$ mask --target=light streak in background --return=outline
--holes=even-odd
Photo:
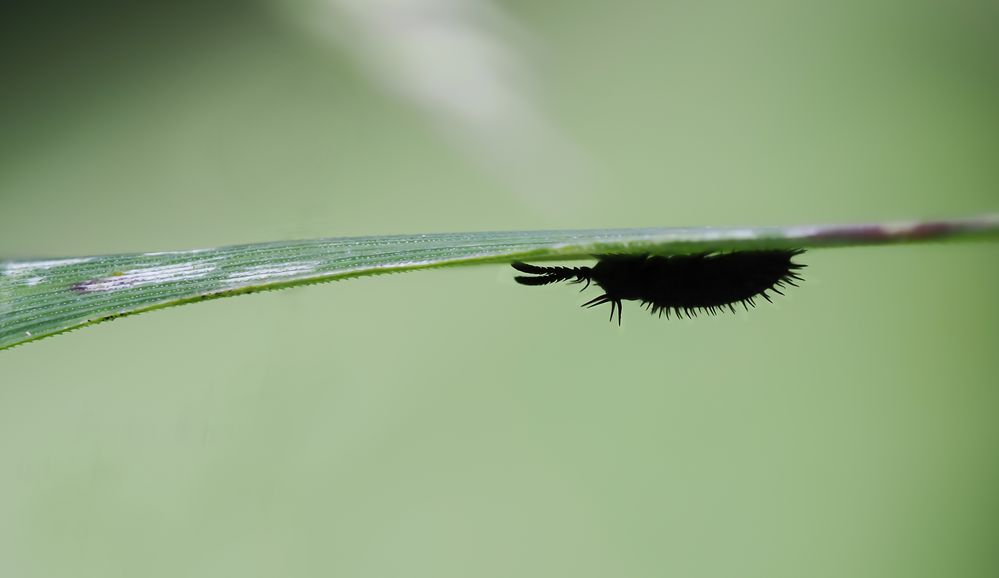
[[[360,61],[365,72],[385,90],[418,110],[463,153],[496,176],[535,209],[548,213],[561,212],[586,200],[581,155],[574,145],[543,112],[534,89],[533,73],[524,52],[533,43],[524,30],[491,0],[303,0],[307,9],[300,13],[306,24],[338,42]]]

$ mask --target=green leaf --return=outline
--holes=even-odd
[[[810,248],[984,238],[999,239],[999,214],[959,220],[865,225],[798,226],[765,228],[678,228],[459,233],[340,238],[275,242],[196,250],[25,261],[0,262],[0,349],[114,318],[197,301],[367,275],[448,266],[506,262],[583,259],[598,254],[658,253],[665,254],[767,248]]]

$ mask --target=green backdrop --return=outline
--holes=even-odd
[[[492,266],[368,278],[187,306],[108,323],[0,353],[0,576],[699,577],[991,577],[999,574],[999,356],[999,248],[990,244],[823,250],[807,253],[807,281],[775,304],[727,317],[665,322],[626,305],[623,328],[606,323],[606,312],[577,310],[584,298],[566,287],[516,287],[509,268]],[[309,35],[277,4],[242,2],[101,2],[26,5],[7,19],[2,52],[9,60],[0,91],[0,255],[46,257],[194,248],[286,238],[464,230],[801,223],[963,215],[996,210],[999,197],[999,9],[994,1],[698,2],[513,1],[500,5],[537,43],[524,51],[538,81],[543,109],[580,151],[578,182],[524,194],[480,164],[417,110],[384,93],[356,60]]]

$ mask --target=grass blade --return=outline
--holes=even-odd
[[[318,239],[264,243],[199,250],[0,262],[0,349],[126,315],[215,298],[375,274],[457,265],[592,258],[594,254],[647,252],[665,254],[762,248],[812,248],[991,238],[999,240],[999,215],[985,215],[970,219],[863,225],[838,225],[744,228],[675,228],[458,233]]]

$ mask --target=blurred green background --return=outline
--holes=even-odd
[[[0,353],[0,576],[371,576],[993,577],[999,574],[999,260],[999,247],[984,244],[817,251],[806,254],[807,282],[773,306],[719,318],[664,322],[629,305],[620,330],[568,288],[524,289],[504,267],[480,267],[361,279],[188,306],[109,323]],[[288,238],[497,229],[810,223],[974,214],[999,207],[999,4],[988,1],[702,2],[348,2],[41,2],[17,7],[3,19],[0,94],[0,255],[48,257],[193,248]],[[422,61],[431,80],[445,77],[443,107],[406,93],[407,66],[376,66],[434,41]],[[508,81],[513,117],[474,81],[476,46],[497,69],[519,68],[527,79]]]

